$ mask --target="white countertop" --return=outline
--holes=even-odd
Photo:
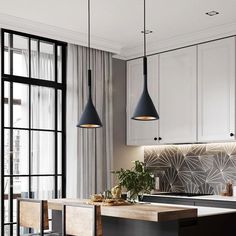
[[[236,209],[217,208],[213,207],[201,207],[197,206],[181,205],[172,204],[156,203],[150,203],[150,204],[162,206],[171,206],[176,207],[176,206],[180,207],[189,208],[193,208],[198,210],[198,217],[202,217],[216,215],[231,213],[236,213]]]
[[[228,196],[212,195],[208,195],[204,196],[200,196],[190,197],[194,199],[210,200],[226,201],[231,201],[235,202],[234,201],[236,202],[236,196]]]
[[[172,198],[191,199],[208,200],[226,201],[230,201],[234,202],[235,201],[236,203],[236,196],[230,196],[232,197],[227,196],[213,195],[197,196],[190,197],[186,196],[175,196],[159,194],[147,194],[147,196],[152,196],[163,197]]]

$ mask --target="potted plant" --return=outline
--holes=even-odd
[[[138,199],[138,195],[142,197],[144,193],[150,193],[151,190],[154,189],[155,182],[154,177],[149,170],[146,169],[144,163],[139,161],[133,161],[134,165],[130,170],[124,169],[122,168],[118,171],[113,171],[112,173],[116,174],[118,181],[119,186],[122,187],[126,188],[127,192],[127,199],[132,202],[134,202]]]

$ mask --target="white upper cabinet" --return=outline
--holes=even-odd
[[[225,39],[198,45],[198,141],[206,141],[229,140],[234,139],[235,127],[235,37]]]
[[[184,143],[207,142],[235,140],[235,112],[236,108],[235,99],[236,59],[235,61],[236,49],[235,37],[228,38],[214,41],[194,46],[171,51],[148,57],[148,86],[150,94],[161,118],[157,121],[138,121],[130,120],[142,92],[143,86],[143,64],[142,59],[134,60],[127,62],[127,145],[149,145],[175,143]]]
[[[143,90],[143,59],[135,59],[137,60],[128,61],[127,64],[127,145],[149,145],[158,143],[158,121],[140,121],[132,120],[131,118]],[[158,111],[158,56],[148,57],[148,87],[150,95]]]
[[[160,135],[161,139],[160,143],[176,143],[197,142],[197,121],[196,123],[197,113],[197,74],[197,46],[182,49],[171,51],[160,55],[160,108],[159,106],[160,114]]]

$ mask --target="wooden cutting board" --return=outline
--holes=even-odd
[[[132,204],[126,201],[117,201],[119,200],[112,202],[95,202],[90,200],[89,199],[86,203],[90,205],[94,205],[107,206],[119,206],[130,205]]]

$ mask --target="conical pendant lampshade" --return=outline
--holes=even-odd
[[[145,0],[144,1],[144,32],[143,30],[144,36],[144,49],[143,64],[143,68],[144,86],[143,91],[136,107],[133,115],[132,119],[142,121],[148,121],[160,119],[158,114],[151,98],[148,91],[147,82],[147,66],[146,47],[146,33],[147,35],[146,26],[146,4]]]
[[[98,114],[93,103],[91,95],[91,70],[88,70],[88,78],[89,84],[88,82],[89,92],[89,96],[88,101],[82,114],[78,124],[77,127],[84,128],[97,128],[102,127],[102,124]]]
[[[144,121],[147,121],[159,119],[159,115],[158,114],[151,98],[148,91],[147,86],[147,75],[144,75],[144,88],[142,93],[135,110],[133,115],[132,119]],[[144,57],[144,68],[146,67],[146,63],[147,59],[148,58]]]
[[[82,114],[78,124],[77,127],[84,128],[97,128],[102,127],[102,124],[98,114],[96,110],[92,100],[91,89],[91,77],[90,60],[90,0],[88,0],[88,41],[89,59],[88,80],[89,96],[88,101]]]
[[[94,106],[91,98],[89,98],[85,108],[81,117],[78,125],[77,126],[77,127],[84,128],[98,128],[102,126],[102,124],[99,117],[97,112]]]

